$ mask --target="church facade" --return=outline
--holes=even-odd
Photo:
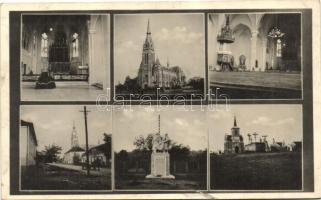
[[[82,155],[85,151],[85,149],[79,146],[78,134],[76,130],[75,124],[73,124],[73,127],[71,135],[71,147],[64,155],[64,162],[67,164],[75,164],[74,162],[75,157],[79,158],[79,162],[80,160]]]
[[[242,153],[244,150],[244,144],[243,137],[240,133],[240,129],[237,125],[236,117],[234,117],[234,124],[232,128],[231,129],[231,134],[227,134],[225,135],[224,148],[224,154],[238,153]]]
[[[167,65],[163,66],[160,61],[156,55],[154,45],[151,34],[150,24],[148,20],[146,38],[143,47],[142,58],[138,73],[138,79],[137,77],[138,84],[142,89],[159,87],[160,88],[179,88],[185,85],[185,75],[182,69],[178,66],[171,66],[167,60]]]

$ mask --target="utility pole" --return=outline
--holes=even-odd
[[[89,153],[88,149],[89,151],[88,142],[88,135],[87,120],[87,116],[88,112],[89,112],[91,111],[87,111],[86,106],[84,106],[84,111],[79,111],[84,113],[85,127],[86,144],[86,160],[87,176],[91,175],[90,174],[90,170],[89,159]]]

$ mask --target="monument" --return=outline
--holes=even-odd
[[[156,178],[171,179],[175,179],[175,177],[174,176],[170,174],[170,155],[168,151],[169,150],[170,142],[168,134],[165,134],[163,138],[160,133],[160,115],[159,117],[159,128],[158,133],[154,134],[152,144],[151,165],[151,174],[147,175],[146,178]]]

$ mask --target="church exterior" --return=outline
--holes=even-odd
[[[71,135],[71,147],[64,155],[64,162],[67,164],[75,164],[74,162],[74,158],[77,157],[78,157],[80,162],[82,154],[85,152],[85,149],[79,146],[78,136],[74,123],[73,128]]]
[[[242,153],[244,150],[244,146],[243,137],[240,133],[240,128],[237,126],[236,117],[234,117],[234,125],[231,129],[231,134],[229,134],[225,135],[224,150],[224,154],[238,153]]]
[[[161,65],[159,59],[155,57],[155,51],[154,46],[151,35],[150,25],[148,20],[147,32],[145,41],[143,46],[142,59],[139,69],[138,76],[138,84],[142,89],[159,87],[160,88],[179,88],[185,85],[185,74],[179,66],[170,66],[167,60],[167,66]]]

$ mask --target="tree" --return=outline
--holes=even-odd
[[[204,78],[195,78],[197,77],[193,78],[189,80],[187,85],[192,86],[194,90],[195,89],[203,91],[204,89]]]
[[[42,151],[42,152],[44,159],[43,161],[46,163],[48,163],[57,162],[59,159],[58,155],[60,154],[62,149],[61,147],[54,144],[47,146],[45,146],[45,150]]]
[[[134,145],[135,145],[137,150],[139,150],[152,151],[153,141],[153,134],[148,134],[145,139],[142,135],[141,135],[135,138]]]
[[[185,146],[181,144],[178,144],[174,142],[173,141],[170,150],[169,148],[169,152],[170,154],[172,159],[178,160],[182,160],[187,158],[190,153],[190,148],[189,146]]]

